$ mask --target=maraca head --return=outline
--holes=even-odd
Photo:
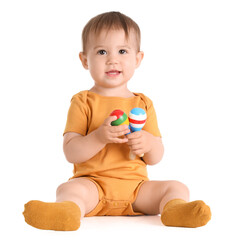
[[[133,132],[140,131],[143,127],[145,124],[147,117],[146,112],[141,108],[134,108],[130,111],[129,115],[129,119],[130,127],[132,131]]]
[[[116,120],[111,122],[111,125],[114,126],[125,125],[123,124],[128,125],[129,125],[129,122],[127,114],[125,113],[121,110],[117,109],[118,110],[114,110],[110,115],[111,116],[117,116],[117,119]]]

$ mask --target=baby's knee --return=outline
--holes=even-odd
[[[59,185],[56,191],[56,194],[57,196],[62,194],[66,192],[69,188],[69,183],[67,182],[65,183],[63,183]]]
[[[73,181],[69,181],[64,183],[60,185],[59,185],[56,191],[56,195],[59,196],[65,194],[63,195],[73,196],[73,195],[77,197],[81,196],[83,198],[87,198],[89,191],[89,189],[84,184],[80,184],[77,182]]]
[[[174,181],[170,181],[170,183],[169,188],[174,189],[178,189],[176,190],[180,191],[185,194],[186,198],[189,199],[189,193],[190,195],[188,187],[186,185],[179,181],[173,180]]]

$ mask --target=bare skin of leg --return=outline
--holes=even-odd
[[[161,214],[165,205],[171,200],[174,199],[181,199],[186,201],[187,203],[189,200],[189,191],[187,187],[183,184],[181,182],[175,181],[146,181],[141,187],[138,193],[138,195],[134,203],[133,204],[133,210],[137,212],[143,212],[141,213],[152,215]]]
[[[76,178],[62,184],[57,188],[56,195],[56,202],[72,201],[78,205],[81,211],[81,218],[82,218],[87,214],[93,210],[95,208],[99,201],[99,197],[98,190],[95,184],[91,181],[85,178]]]

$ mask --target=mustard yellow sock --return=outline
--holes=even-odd
[[[49,230],[66,231],[70,231],[77,230],[80,226],[80,220],[81,214],[80,209],[76,203],[69,201],[48,203],[34,200],[25,204],[25,208],[23,214],[27,223],[32,226],[41,229]]]
[[[187,202],[183,200],[179,199],[175,199],[170,201],[165,205],[165,206],[161,215],[161,219],[163,224],[167,226],[182,227],[191,227],[191,228],[203,226],[207,224],[207,223],[211,218],[211,212],[209,206],[207,206],[204,202],[199,200],[200,201]]]

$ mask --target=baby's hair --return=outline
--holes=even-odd
[[[83,51],[85,54],[87,47],[87,45],[90,33],[94,33],[97,37],[101,32],[103,30],[118,30],[123,29],[125,33],[126,38],[128,39],[130,30],[131,30],[135,31],[137,46],[137,51],[140,51],[140,42],[141,36],[140,29],[136,22],[135,23],[132,19],[125,15],[119,12],[117,12],[111,11],[113,12],[108,12],[100,14],[89,20],[89,21],[84,28],[82,32],[82,43]]]

